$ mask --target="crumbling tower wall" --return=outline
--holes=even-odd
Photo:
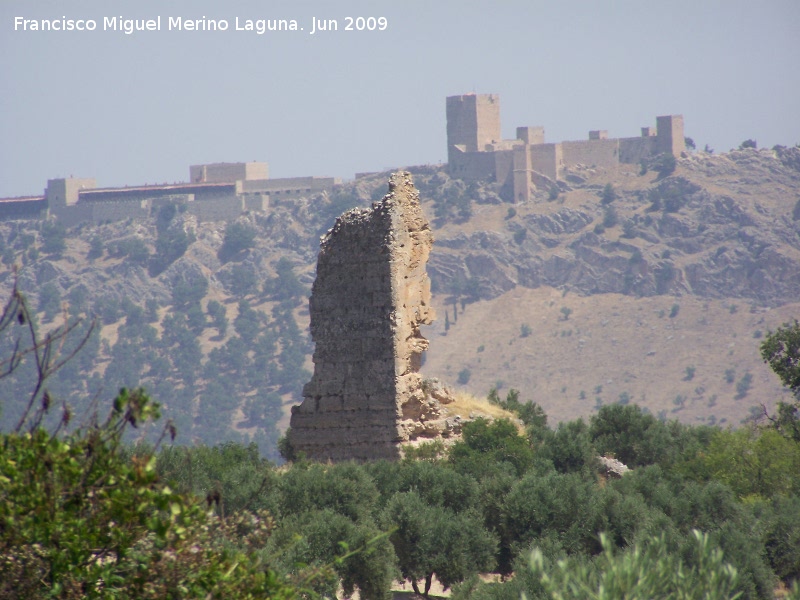
[[[418,371],[428,342],[420,333],[420,325],[432,322],[434,315],[430,302],[430,283],[425,268],[432,243],[430,227],[422,212],[418,194],[408,173],[392,174],[388,195],[368,209],[356,209],[343,214],[322,240],[310,303],[310,330],[316,344],[313,357],[314,375],[303,391],[304,401],[292,410],[289,441],[294,451],[316,460],[367,460],[400,458],[400,442],[408,440],[409,414],[423,401],[422,380]]]

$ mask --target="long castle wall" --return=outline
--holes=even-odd
[[[623,138],[619,139],[620,158],[620,162],[628,164],[634,164],[638,163],[642,160],[657,154],[657,145],[658,139],[654,136],[648,137],[645,136],[641,137]]]
[[[123,220],[130,218],[139,219],[147,218],[150,214],[150,203],[145,200],[131,200],[119,201],[109,200],[107,201],[94,201],[88,206],[90,219],[94,223],[99,223]]]
[[[492,153],[494,157],[494,172],[497,181],[501,183],[507,182],[513,175],[514,165],[514,156],[513,151],[497,151]],[[456,174],[451,171],[451,174],[455,175]]]
[[[452,160],[448,164],[448,170],[452,176],[469,181],[494,178],[496,176],[495,169],[495,155],[499,153],[495,152],[462,152],[455,150]],[[501,151],[501,153],[508,152],[511,157],[510,151]]]
[[[223,192],[216,195],[207,195],[201,198],[195,197],[193,201],[187,203],[187,212],[196,216],[199,220],[206,221],[232,220],[241,215],[244,210],[244,199],[236,194],[228,192]]]
[[[581,164],[589,166],[612,168],[619,164],[619,143],[617,139],[594,139],[596,140],[573,141],[566,141],[561,143],[564,164],[569,165]]]
[[[77,204],[69,206],[57,206],[49,205],[49,213],[54,216],[67,228],[72,227],[87,222],[95,222],[92,215],[92,207],[85,204]]]
[[[303,391],[304,401],[292,409],[289,441],[294,450],[316,460],[367,460],[399,458],[401,442],[408,438],[410,407],[419,404],[423,396],[419,367],[427,342],[420,333],[420,325],[431,322],[434,315],[430,303],[430,283],[425,268],[432,243],[429,225],[422,213],[418,195],[409,173],[395,173],[390,180],[390,193],[370,209],[350,211],[342,215],[321,242],[316,278],[309,303],[311,334],[316,344],[314,354],[314,375]]]
[[[0,199],[0,220],[27,219],[39,218],[45,215],[47,211],[47,203],[45,197],[19,197],[15,198],[6,198]]]
[[[543,143],[541,144],[535,144],[530,146],[531,162],[532,169],[542,174],[555,181],[559,175],[564,162],[562,145],[553,143]]]
[[[340,181],[332,177],[323,177],[310,176],[302,177],[270,179],[241,182],[241,191],[247,193],[267,193],[275,202],[281,199],[302,197],[325,191],[329,191]]]

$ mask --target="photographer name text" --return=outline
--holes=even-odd
[[[177,16],[159,17],[144,19],[132,19],[121,16],[105,17],[94,19],[75,19],[64,16],[54,19],[31,19],[20,16],[13,17],[13,30],[17,32],[85,32],[107,31],[118,32],[127,35],[150,32],[240,32],[261,35],[282,32],[302,32],[313,35],[341,32],[384,32],[389,28],[388,18],[380,16],[348,16],[337,18],[325,18],[311,17],[301,23],[296,19],[264,18],[253,19],[237,17],[232,19],[188,18]]]

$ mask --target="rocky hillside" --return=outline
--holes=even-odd
[[[640,297],[659,295],[694,295],[705,298],[745,298],[765,307],[780,305],[800,299],[800,171],[796,168],[800,147],[777,153],[770,150],[743,150],[720,156],[698,153],[679,160],[675,172],[665,178],[652,171],[642,174],[639,167],[623,165],[613,172],[586,167],[571,170],[555,192],[544,188],[535,202],[526,206],[495,205],[499,198],[484,187],[473,192],[479,204],[469,222],[442,222],[430,270],[439,290],[489,300],[519,285],[530,289],[542,286],[558,287],[584,295],[615,293]],[[433,181],[447,178],[444,174],[437,174]]]
[[[800,148],[738,151],[720,156],[697,152],[679,160],[672,174],[626,165],[612,171],[583,167],[570,170],[559,184],[543,181],[534,202],[520,206],[504,202],[504,191],[492,183],[464,184],[437,167],[412,168],[436,237],[429,265],[439,321],[428,330],[431,346],[423,371],[484,395],[492,385],[520,388],[524,399],[537,401],[557,419],[587,415],[603,402],[636,402],[672,418],[738,423],[754,404],[773,402],[781,391],[758,358],[759,339],[767,330],[800,313]],[[0,222],[1,291],[7,295],[14,278],[11,266],[17,263],[20,288],[28,293],[45,329],[60,322],[63,307],[73,316],[97,316],[102,327],[87,349],[87,356],[53,388],[81,409],[94,399],[110,397],[119,386],[143,383],[166,407],[184,441],[254,440],[271,456],[279,430],[286,425],[286,406],[298,402],[311,368],[306,299],[313,276],[319,238],[343,210],[379,199],[385,191],[388,174],[380,173],[343,185],[330,195],[275,202],[268,212],[247,215],[232,223],[200,222],[172,206],[145,222],[129,221],[64,231],[56,222]],[[14,419],[14,402],[7,402],[2,411],[3,428]],[[21,382],[5,382],[4,397],[17,392]]]

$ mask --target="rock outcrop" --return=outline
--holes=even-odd
[[[430,283],[425,269],[433,240],[429,225],[421,210],[419,196],[409,173],[399,172],[391,176],[388,195],[368,209],[353,209],[338,218],[333,228],[322,238],[315,280],[310,301],[310,330],[315,343],[313,377],[303,390],[304,402],[292,409],[289,441],[294,451],[316,460],[366,460],[399,458],[401,444],[419,429],[416,424],[425,411],[426,397],[419,372],[422,354],[429,344],[420,332],[420,326],[431,322],[434,316],[430,301]]]
[[[632,470],[629,467],[617,459],[607,456],[600,456],[598,459],[601,471],[606,477],[613,478],[620,478]]]

